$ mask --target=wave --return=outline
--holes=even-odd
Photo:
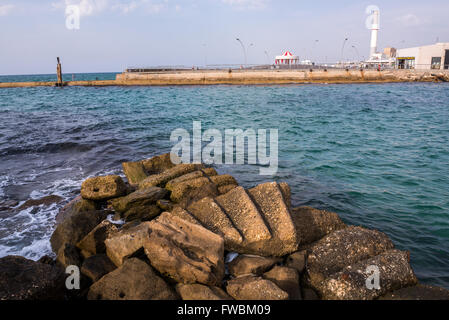
[[[90,144],[83,144],[72,142],[63,142],[59,143],[49,143],[42,145],[30,145],[22,147],[9,147],[4,149],[0,151],[0,156],[16,155],[34,153],[47,153],[70,152],[86,152],[91,150],[96,147],[96,145]]]

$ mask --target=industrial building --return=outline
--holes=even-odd
[[[449,43],[437,43],[433,45],[402,49],[398,49],[396,55],[396,67],[399,69],[449,69]]]

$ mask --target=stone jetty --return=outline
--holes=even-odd
[[[117,75],[115,80],[68,81],[62,83],[56,82],[0,82],[0,88],[32,87],[53,86],[61,87],[80,86],[87,87],[96,86],[100,87],[109,86],[166,86],[189,85],[271,85],[304,84],[316,83],[320,84],[371,83],[419,82],[449,82],[449,70],[385,70],[379,71],[371,69],[328,69],[270,70],[220,70],[188,70],[141,72],[124,72]]]
[[[267,182],[245,190],[231,175],[221,175],[213,168],[195,164],[172,164],[169,153],[141,161],[123,163],[124,176],[106,176],[90,178],[82,183],[80,195],[64,206],[59,213],[51,243],[56,259],[45,257],[36,262],[17,256],[0,258],[0,300],[84,300],[298,300],[449,299],[449,290],[420,284],[411,267],[409,253],[397,249],[387,234],[363,227],[346,225],[336,213],[306,207],[292,208],[290,187],[286,183]],[[80,289],[66,289],[66,267],[77,268],[80,272]]]

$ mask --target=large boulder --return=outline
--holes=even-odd
[[[177,298],[176,293],[167,285],[163,279],[159,277],[147,263],[137,258],[127,259],[121,267],[105,275],[91,286],[88,295],[88,300],[173,300]]]
[[[390,292],[379,298],[379,300],[449,300],[449,290],[443,288],[426,285],[418,284],[419,285],[406,287],[401,289]]]
[[[264,274],[263,278],[271,281],[277,285],[281,289],[288,293],[290,300],[301,300],[300,281],[299,275],[296,269],[280,266],[275,266],[274,268]]]
[[[82,256],[79,249],[77,248],[72,244],[68,243],[64,243],[59,249],[57,253],[57,256],[56,260],[59,264],[65,268],[67,268],[67,266],[72,266],[72,265],[80,267],[82,262]]]
[[[127,188],[121,177],[116,175],[110,175],[106,176],[103,176],[91,178],[88,179],[83,182],[81,188],[81,195],[83,199],[98,201],[108,200],[114,198],[122,196],[127,192]]]
[[[297,231],[298,240],[301,245],[308,244],[316,241],[335,231],[345,228],[346,226],[337,214],[335,213],[323,210],[319,210],[309,207],[300,207],[292,209],[292,219]]]
[[[105,254],[98,254],[87,258],[83,263],[81,267],[81,273],[91,279],[92,283],[98,281],[100,278],[116,269],[116,267]]]
[[[95,211],[100,208],[99,207],[95,202],[91,200],[87,200],[83,199],[80,195],[75,198],[65,205],[58,213],[56,217],[56,223],[59,224],[63,222],[66,218],[79,212],[86,212]]]
[[[235,251],[242,253],[248,253],[260,255],[265,255],[265,250],[268,240],[271,240],[272,236],[269,229],[266,224],[264,219],[260,212],[243,187],[237,187],[225,194],[215,198],[215,201],[231,220],[233,224],[241,233],[245,241],[239,249]]]
[[[149,222],[142,222],[144,223],[137,224],[133,226],[127,227],[124,226],[120,231],[113,234],[107,239],[105,240],[106,252],[108,256],[111,260],[116,266],[121,266],[125,261],[125,260],[133,255],[138,251],[143,248],[144,244],[148,241],[150,232],[149,227]]]
[[[118,212],[128,221],[139,219],[142,220],[150,220],[159,214],[161,210],[157,204],[157,201],[163,199],[168,195],[168,191],[164,189],[156,187],[151,187],[138,190],[124,197],[111,200],[110,203],[116,212]]]
[[[122,162],[123,171],[127,178],[128,182],[131,186],[136,186],[148,176],[142,162],[124,162],[123,164]]]
[[[410,265],[408,252],[392,249],[371,258],[359,262],[353,265],[346,267],[341,271],[332,275],[326,279],[316,287],[320,293],[321,297],[326,300],[370,300],[378,298],[388,292],[417,284],[417,279]],[[375,283],[370,281],[373,274],[373,266],[379,271],[379,288],[374,288],[367,285],[367,282]]]
[[[281,262],[281,259],[263,257],[251,255],[240,255],[228,264],[228,269],[231,275],[235,276],[248,275],[248,274],[261,275],[265,272],[271,268],[277,263]]]
[[[206,177],[200,177],[198,178],[184,181],[171,185],[171,195],[170,197],[173,202],[177,203],[181,202],[181,200],[185,198],[195,190],[201,189],[207,185],[211,184],[210,180]],[[218,195],[218,188],[217,190],[215,195]]]
[[[82,211],[71,215],[66,218],[63,222],[58,225],[52,235],[50,240],[53,251],[57,253],[60,247],[65,243],[73,244],[74,245],[84,238],[87,234],[106,218],[109,212],[107,211]]]
[[[172,168],[176,165],[172,163],[171,159],[171,155],[170,153],[166,153],[166,154],[156,156],[152,158],[144,160],[141,161],[146,171],[150,174],[157,174]],[[180,163],[179,159],[180,158],[174,155],[177,159],[177,163]]]
[[[298,240],[297,231],[293,222],[291,216],[288,206],[285,202],[280,186],[275,182],[261,184],[248,190],[248,193],[251,197],[259,209],[268,225],[272,235],[271,239],[265,243],[263,249],[266,254],[281,256],[291,253],[297,250],[298,246]]]
[[[145,252],[153,267],[159,271],[160,273],[169,277],[180,283],[200,283],[213,286],[220,285],[225,273],[224,264],[224,241],[222,237],[213,233],[201,226],[188,222],[169,213],[165,212],[156,219],[148,223],[150,231],[148,240],[144,245]]]
[[[297,270],[299,274],[303,273],[305,269],[307,253],[306,250],[295,252],[285,258],[285,266],[288,267],[292,268]]]
[[[205,300],[209,301],[214,300],[234,300],[230,296],[219,287],[211,286],[207,286],[199,284],[177,284],[176,289],[182,300],[193,300],[197,301],[201,300]]]
[[[114,233],[118,231],[118,228],[114,224],[107,220],[104,220],[99,224],[80,241],[77,243],[77,247],[81,250],[88,252],[93,255],[106,252],[106,248],[104,242],[108,238]]]
[[[250,275],[241,277],[228,281],[226,288],[227,293],[235,299],[238,300],[288,300],[289,298],[288,293],[281,289],[271,281],[264,279],[260,277]]]
[[[155,205],[159,199],[164,199],[168,195],[168,191],[164,189],[157,187],[148,187],[150,188],[141,189],[134,192],[126,196],[111,200],[110,202],[115,211],[121,213],[125,213],[131,209],[136,208],[143,208],[149,205]]]
[[[64,271],[59,267],[30,260],[17,256],[8,256],[0,259],[0,300],[60,300],[64,299],[65,285],[65,278]]]
[[[316,288],[324,279],[346,267],[368,258],[376,256],[394,247],[392,242],[387,235],[375,230],[370,230],[360,227],[351,226],[346,228],[332,233],[314,244],[310,249],[307,259],[307,279],[312,286]]]
[[[174,179],[192,172],[202,169],[204,165],[194,164],[180,164],[175,166],[160,173],[151,175],[142,181],[139,185],[139,189],[147,188],[154,186],[164,187],[170,181]]]
[[[177,184],[188,181],[189,180],[193,180],[198,178],[212,176],[217,175],[217,173],[214,169],[210,168],[206,168],[206,169],[194,171],[190,173],[183,175],[168,182],[165,187],[168,190],[172,191]]]
[[[192,215],[196,220],[200,221],[202,225],[211,231],[222,236],[225,241],[225,249],[229,251],[234,251],[241,247],[243,242],[243,238],[238,229],[237,230],[230,219],[218,204],[210,197],[206,197],[202,199],[194,202],[187,207],[188,213]]]

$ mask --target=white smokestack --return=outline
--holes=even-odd
[[[378,33],[379,31],[379,10],[374,10],[372,13],[372,24],[371,31],[372,29],[371,37],[370,56],[372,59],[377,52]]]

